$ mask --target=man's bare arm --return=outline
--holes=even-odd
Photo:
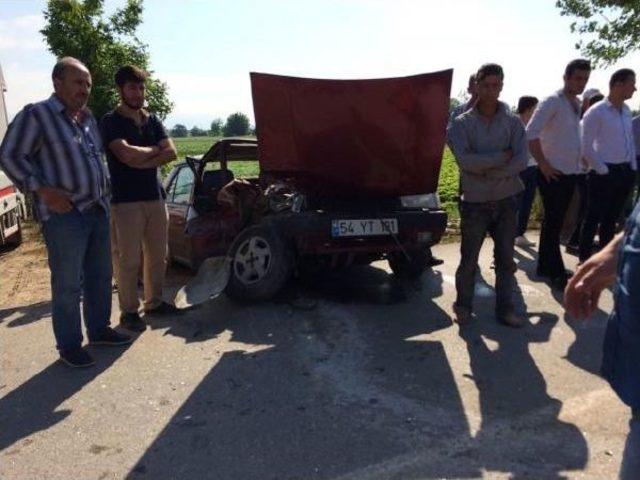
[[[620,248],[625,233],[621,232],[599,252],[593,255],[583,264],[577,270],[569,282],[564,293],[564,303],[566,311],[573,317],[580,319],[589,317],[597,308],[600,296],[603,290],[614,283],[616,276],[616,270]]]
[[[159,151],[156,155],[141,163],[135,168],[155,168],[161,166],[174,160],[177,158],[177,152],[173,140],[169,138],[166,138],[159,142],[158,147]]]
[[[136,168],[142,168],[139,166],[158,155],[160,151],[160,148],[156,146],[146,147],[142,147],[130,145],[125,139],[116,139],[109,143],[108,147],[119,160],[129,166]]]

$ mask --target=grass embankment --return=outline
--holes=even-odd
[[[459,173],[457,165],[450,150],[446,148],[444,153],[439,181],[438,191],[443,208],[448,212],[450,222],[455,224],[459,218],[457,202],[459,183]],[[213,137],[187,137],[174,139],[178,152],[178,162],[184,161],[184,157],[188,155],[197,155],[205,153],[215,142],[219,138]],[[258,166],[257,162],[235,162],[230,164],[230,166],[236,176],[256,176],[258,173]],[[539,199],[536,199],[531,218],[534,222],[539,220],[541,215],[541,211]],[[170,164],[163,169],[163,174],[168,173],[171,168]]]

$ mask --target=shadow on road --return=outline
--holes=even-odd
[[[7,319],[15,315],[16,317],[7,324],[8,327],[16,327],[23,326],[51,316],[51,301],[44,301],[38,303],[16,307],[12,307],[0,309],[0,323],[3,323]]]
[[[322,300],[313,311],[298,311],[286,303],[253,305],[250,309],[238,309],[221,297],[186,316],[167,333],[182,336],[189,341],[213,338],[225,329],[232,332],[231,343],[267,346],[263,350],[250,352],[239,350],[226,352],[164,429],[129,474],[129,478],[230,478],[255,479],[332,478],[388,461],[421,448],[435,447],[449,439],[470,438],[462,403],[444,350],[439,341],[406,341],[452,325],[446,313],[431,301],[442,293],[441,279],[436,272],[423,279],[423,290],[417,293],[415,285],[408,285],[408,301],[380,306],[379,299],[354,290],[356,284],[362,284],[365,292],[390,291],[393,280],[386,272],[370,267],[345,274],[342,284],[331,282],[340,299]],[[480,471],[463,465],[445,463],[431,467],[430,476],[477,476]],[[321,283],[318,290],[297,286],[297,293],[308,297],[327,296],[327,286]]]
[[[494,311],[490,297],[480,301],[480,321],[461,334],[466,342],[474,380],[480,393],[482,427],[477,436],[473,436],[445,347],[430,334],[453,326],[448,315],[435,301],[444,293],[441,273],[431,270],[418,283],[398,282],[380,269],[369,267],[350,271],[325,283],[297,287],[296,294],[323,299],[313,311],[299,311],[286,304],[260,304],[242,310],[222,297],[186,314],[176,323],[154,323],[154,328],[168,328],[167,333],[193,342],[214,338],[227,329],[238,349],[227,351],[176,413],[129,474],[127,478],[179,478],[187,480],[205,478],[278,479],[381,478],[478,478],[485,469],[509,472],[516,478],[559,478],[559,471],[584,469],[589,457],[585,440],[577,428],[558,419],[561,402],[548,396],[545,382],[528,350],[532,342],[546,342],[558,318],[544,313],[528,313],[537,323],[523,330],[512,330],[486,318]],[[400,289],[402,295],[379,296]],[[493,350],[486,345],[487,339],[499,346]]]
[[[565,314],[563,319],[567,326],[572,329],[576,339],[569,349],[565,358],[575,366],[595,375],[599,375],[602,357],[602,346],[608,313],[599,308],[587,321],[578,321]],[[535,274],[537,262],[534,250],[529,249],[522,249],[527,255],[516,249],[516,257],[518,261],[518,267],[524,271],[531,280],[538,283],[541,288],[548,288],[551,299],[563,306],[563,292],[546,287],[543,279]]]
[[[108,368],[126,351],[127,347],[109,348],[92,348],[92,353],[97,359],[96,365],[87,369],[71,369],[56,361],[2,398],[0,400],[0,451],[13,445],[9,455],[21,447],[15,443],[28,436],[40,431],[48,429],[64,419],[71,414],[71,410],[57,410],[60,405],[79,391]]]

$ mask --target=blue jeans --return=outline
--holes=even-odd
[[[622,401],[634,409],[640,409],[640,297],[638,293],[640,289],[640,203],[638,203],[627,221],[624,240],[621,246],[617,280],[614,289],[614,309],[609,318],[605,335],[602,372]]]
[[[529,166],[519,174],[524,185],[525,189],[521,194],[518,212],[518,228],[517,235],[522,236],[526,231],[535,195],[538,182],[538,166]]]
[[[97,338],[110,323],[111,307],[111,267],[108,213],[98,206],[81,213],[75,209],[65,214],[52,214],[48,220],[43,223],[43,232],[46,244],[51,275],[52,307],[53,326],[57,347],[61,351],[69,351],[80,347],[82,343],[80,304],[82,296],[83,314],[89,340]]]
[[[496,314],[503,315],[512,312],[514,308],[512,296],[516,283],[514,274],[516,270],[514,259],[514,242],[516,234],[517,224],[518,194],[498,201],[478,203],[460,202],[461,223],[461,259],[456,274],[457,306],[471,309],[472,305],[479,254],[487,233],[493,238],[496,273]]]

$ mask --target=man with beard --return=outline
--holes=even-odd
[[[162,291],[166,268],[168,232],[168,215],[165,203],[165,193],[158,177],[158,167],[176,159],[176,149],[161,122],[155,115],[144,109],[146,72],[135,66],[127,65],[119,69],[114,77],[121,100],[116,109],[104,116],[101,122],[102,135],[107,149],[107,158],[112,184],[112,213],[118,256],[115,260],[117,276],[118,294],[121,313],[120,320],[122,326],[134,331],[144,331],[147,325],[139,317],[138,278],[141,261],[143,265],[144,310],[147,315],[174,313],[176,308],[162,299]]]

